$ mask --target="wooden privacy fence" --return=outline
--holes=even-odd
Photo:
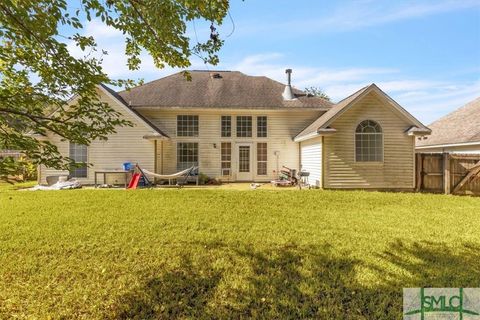
[[[441,154],[427,153],[416,153],[416,190],[421,191],[450,194],[471,194],[480,195],[480,154],[453,154],[445,153]]]

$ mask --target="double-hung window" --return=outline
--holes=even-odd
[[[232,152],[231,143],[229,142],[222,142],[221,145],[221,175],[224,176],[229,176],[231,173],[231,162]]]
[[[198,143],[194,142],[178,142],[177,145],[177,169],[182,170],[186,169],[192,166],[198,166]]]
[[[267,117],[265,116],[258,116],[257,119],[257,137],[267,137]]]
[[[257,143],[257,175],[267,175],[267,143]]]
[[[231,116],[222,116],[221,119],[221,137],[231,137],[232,125]]]
[[[237,116],[236,119],[237,137],[252,137],[252,117],[250,116]]]
[[[180,137],[195,137],[199,135],[199,117],[196,115],[177,115],[177,136]]]
[[[70,176],[77,178],[85,178],[88,176],[87,167],[87,147],[86,145],[74,143],[70,142],[69,149],[69,156],[74,162],[78,164],[82,164],[80,167],[76,166],[72,166],[70,170]]]

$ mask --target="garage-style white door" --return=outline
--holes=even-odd
[[[301,142],[301,169],[304,171],[310,172],[309,181],[310,185],[322,187],[322,141],[321,137],[316,138],[304,141]]]

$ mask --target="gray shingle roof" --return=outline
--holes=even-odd
[[[295,138],[301,138],[318,132],[322,127],[326,123],[331,119],[345,107],[363,93],[368,87],[366,86],[334,105],[332,108],[322,115],[311,124],[299,133]]]
[[[122,91],[118,93],[129,106],[136,107],[173,107],[196,108],[241,108],[248,109],[255,108],[264,109],[289,108],[313,108],[327,110],[334,104],[326,100],[318,97],[307,96],[302,90],[292,89],[297,99],[287,101],[283,99],[282,94],[285,88],[284,84],[263,76],[249,76],[237,71],[189,71],[191,75],[191,81],[187,80],[182,72],[177,73],[128,90]],[[219,78],[213,77],[212,74],[219,74]]]
[[[130,107],[119,94],[112,89],[107,86],[103,84],[101,84],[102,87],[115,98],[127,108],[133,112],[136,115],[148,126],[159,135],[168,138],[168,135],[166,134],[159,128],[148,119],[141,114],[137,111]]]
[[[336,104],[329,110],[322,115],[310,125],[303,130],[294,138],[296,141],[305,139],[313,135],[322,133],[326,134],[334,132],[334,128],[329,128],[329,124],[331,123],[346,110],[347,110],[350,105],[370,92],[375,91],[382,96],[407,119],[411,122],[413,128],[410,128],[410,132],[413,133],[417,132],[421,134],[430,134],[430,129],[426,127],[399,105],[379,88],[374,84],[362,88]]]
[[[460,108],[434,122],[429,126],[432,130],[432,134],[426,139],[417,142],[417,146],[441,145],[463,143],[480,142],[480,97]]]

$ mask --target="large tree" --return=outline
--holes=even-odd
[[[68,169],[72,164],[71,159],[60,154],[54,145],[39,138],[49,131],[69,141],[88,145],[93,139],[107,139],[108,135],[114,133],[117,126],[132,125],[121,118],[119,113],[100,101],[96,91],[96,86],[102,83],[118,86],[132,86],[133,81],[126,79],[111,79],[102,69],[102,57],[108,54],[97,47],[96,40],[84,32],[84,21],[99,19],[106,25],[121,31],[124,35],[128,67],[132,70],[139,69],[142,49],[148,51],[158,69],[167,66],[182,68],[189,68],[192,55],[200,56],[207,63],[214,64],[218,62],[217,53],[222,44],[213,27],[209,40],[202,43],[192,43],[186,34],[188,22],[198,19],[211,21],[212,26],[221,24],[228,11],[228,0],[82,0],[76,1],[58,0],[1,0],[0,5],[0,149],[20,149],[36,164],[42,164],[60,169]],[[0,159],[0,177],[6,177],[13,168],[11,159]],[[66,41],[72,41],[85,53],[82,58],[74,57],[67,48]]]

